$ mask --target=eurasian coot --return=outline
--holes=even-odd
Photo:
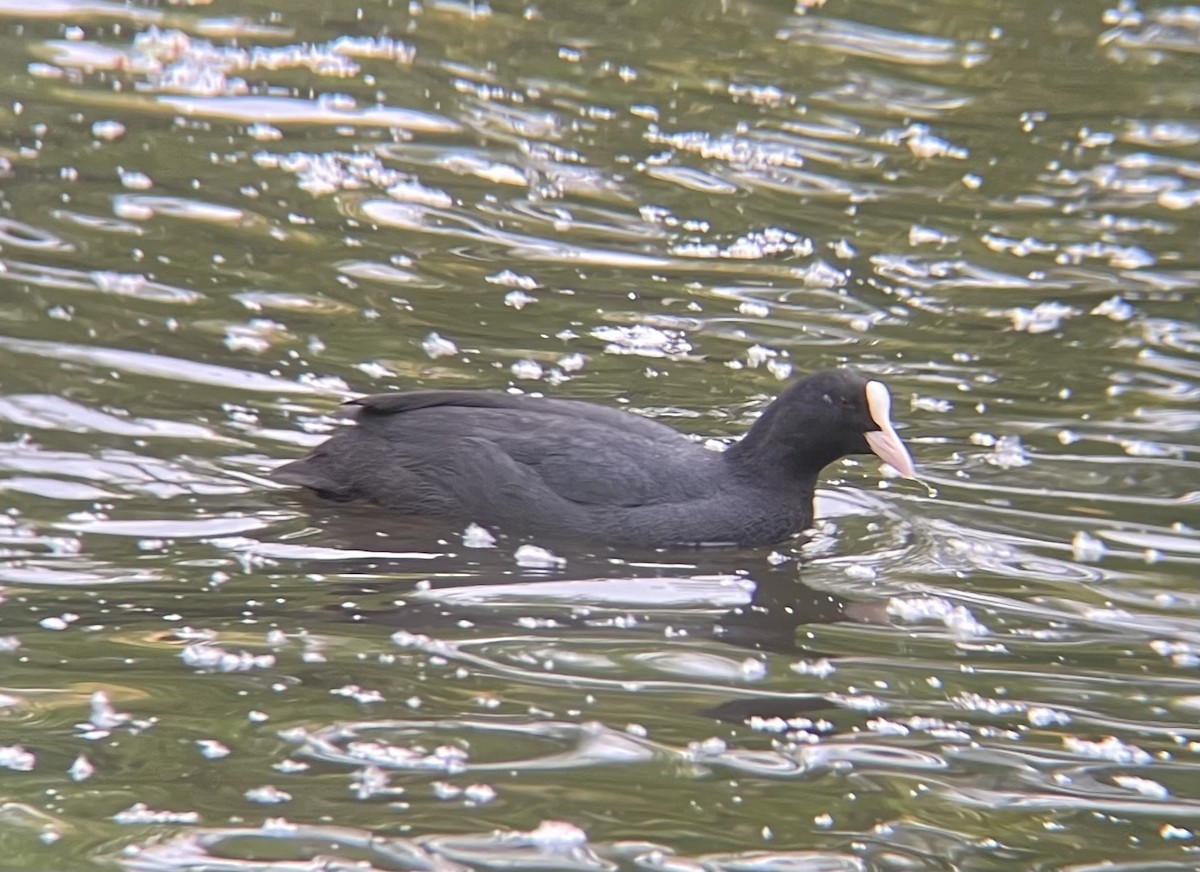
[[[795,381],[768,405],[743,438],[722,452],[708,449],[667,426],[635,414],[586,402],[481,391],[432,390],[381,394],[352,400],[356,425],[335,434],[306,457],[274,469],[271,476],[279,482],[302,486],[332,500],[367,500],[403,513],[437,515],[513,532],[580,537],[599,542],[653,547],[696,544],[762,545],[775,542],[812,525],[814,485],[822,468],[846,455],[873,452],[904,475],[915,474],[911,458],[890,422],[891,397],[884,384],[850,368],[823,371]]]

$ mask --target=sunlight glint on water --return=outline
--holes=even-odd
[[[644,3],[609,6],[434,2],[346,7],[0,2],[0,631],[4,848],[14,869],[239,870],[329,862],[359,868],[782,869],[1194,869],[1200,847],[1200,592],[1200,362],[1199,10],[1191,5],[889,4]],[[330,504],[274,487],[265,473],[326,437],[345,397],[402,387],[493,388],[585,399],[655,417],[701,440],[736,439],[790,376],[848,362],[887,382],[921,481],[894,479],[871,457],[828,469],[811,540],[746,551],[623,552]]]

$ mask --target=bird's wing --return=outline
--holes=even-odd
[[[395,457],[419,458],[443,478],[456,469],[470,470],[478,483],[512,480],[514,473],[506,461],[518,464],[540,485],[561,499],[591,507],[624,507],[682,501],[711,491],[718,457],[669,427],[633,414],[579,402],[471,392],[419,392],[364,398],[357,420],[363,436],[381,438]],[[526,487],[536,482],[524,477]]]

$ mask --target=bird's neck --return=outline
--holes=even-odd
[[[742,439],[724,452],[728,462],[741,473],[758,479],[796,481],[813,486],[820,471],[843,454],[842,450],[809,426],[801,419],[776,406],[767,408]]]

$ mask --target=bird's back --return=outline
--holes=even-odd
[[[482,392],[424,391],[380,395],[353,401],[355,425],[338,432],[307,457],[276,469],[272,475],[278,481],[307,487],[327,497],[342,500],[369,500],[403,512],[442,514],[483,523],[551,533],[601,534],[613,541],[652,540],[644,532],[667,528],[691,536],[698,523],[712,536],[721,533],[721,519],[708,517],[722,505],[728,515],[733,484],[720,454],[703,448],[669,427],[637,415],[588,403]]]

